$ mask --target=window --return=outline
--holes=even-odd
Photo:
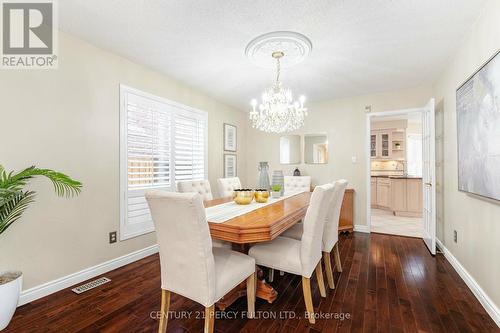
[[[120,90],[120,211],[120,239],[123,240],[150,232],[154,230],[153,222],[144,195],[148,189],[157,189],[169,191],[176,191],[176,181],[207,178],[207,113],[121,85]]]

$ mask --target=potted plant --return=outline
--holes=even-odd
[[[42,176],[47,178],[52,182],[55,191],[58,196],[63,196],[68,197],[79,194],[81,190],[82,184],[66,175],[49,169],[40,169],[32,166],[17,173],[13,172],[7,173],[2,165],[0,165],[0,235],[4,232],[16,221],[21,217],[23,213],[33,202],[36,194],[34,191],[24,190],[29,180],[37,176]],[[3,330],[9,323],[14,313],[17,306],[22,285],[22,273],[18,271],[0,272],[0,330]]]
[[[281,195],[281,185],[280,185],[275,184],[271,186],[272,192],[271,191],[271,196],[274,198],[279,198]]]

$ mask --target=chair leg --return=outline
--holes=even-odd
[[[314,306],[313,308],[311,289],[310,282],[310,278],[302,277],[302,283],[303,293],[305,304],[306,310],[308,314],[308,317],[309,323],[313,324],[315,323],[314,310]]]
[[[215,310],[215,304],[213,305],[205,308],[205,316],[204,333],[213,333],[214,331]]]
[[[255,313],[255,307],[256,285],[256,273],[254,273],[248,277],[246,281],[247,293],[247,304],[248,318],[253,318]]]
[[[326,297],[326,291],[324,282],[322,269],[321,260],[320,260],[317,265],[315,270],[316,272],[316,276],[320,292],[320,294],[322,297]]]
[[[274,269],[270,268],[269,267],[268,278],[269,282],[273,282],[274,280]]]
[[[341,261],[340,257],[339,250],[338,242],[337,242],[334,247],[334,253],[335,265],[338,272],[342,272],[342,268]]]
[[[161,315],[158,332],[161,333],[165,333],[167,328],[168,320],[168,315],[170,303],[170,300],[171,292],[167,290],[162,289],[161,304]]]
[[[323,252],[323,260],[324,262],[327,279],[327,282],[330,289],[334,289],[335,287],[334,279],[333,274],[331,263],[330,253],[328,252]]]

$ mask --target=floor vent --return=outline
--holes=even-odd
[[[101,278],[91,281],[87,283],[71,289],[74,293],[79,294],[83,293],[97,287],[102,285],[111,281],[111,280],[105,277],[101,277]]]

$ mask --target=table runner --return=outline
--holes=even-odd
[[[265,203],[258,203],[254,201],[247,205],[238,205],[233,201],[210,207],[205,209],[207,221],[214,223],[222,223],[233,218],[238,216],[243,215],[252,211],[275,203],[304,192],[295,192],[290,194],[283,196],[279,198],[273,198],[269,197],[268,201]]]

